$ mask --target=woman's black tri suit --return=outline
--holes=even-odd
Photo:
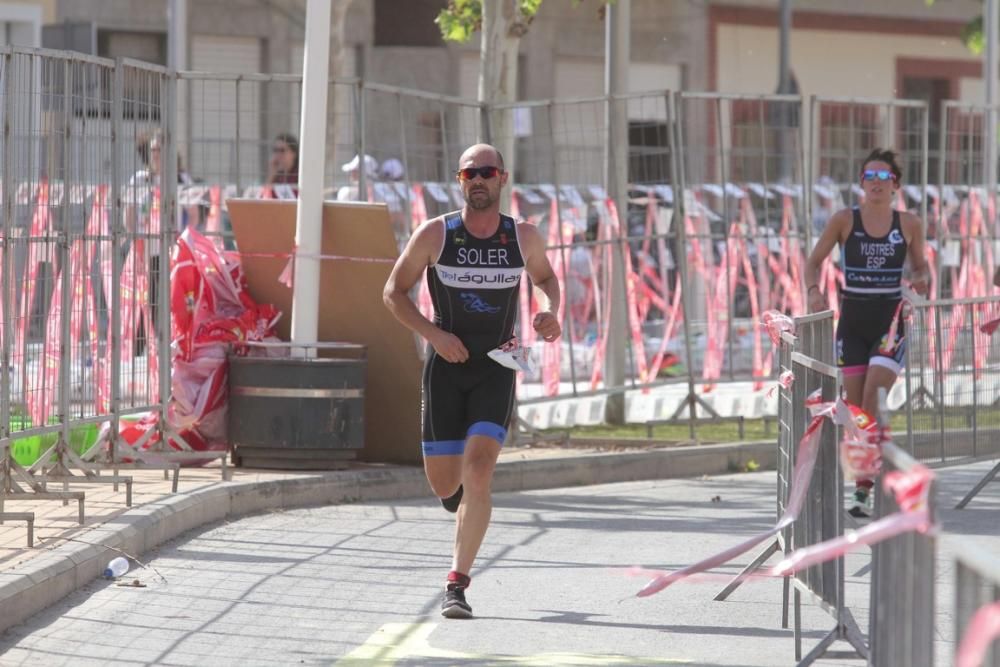
[[[840,318],[836,334],[837,361],[845,376],[865,374],[869,365],[883,366],[898,374],[902,368],[905,348],[905,330],[902,320],[898,324],[893,345],[888,345],[887,337],[901,297],[901,280],[907,252],[907,242],[902,232],[899,211],[893,211],[891,227],[886,236],[879,238],[872,237],[865,230],[859,208],[854,207],[852,228],[842,248],[842,260],[844,275]]]
[[[481,239],[469,234],[459,212],[445,215],[445,238],[437,261],[427,269],[427,280],[435,314],[434,322],[441,329],[457,336],[468,350],[469,359],[462,363],[451,363],[439,358],[431,346],[423,374],[423,452],[425,456],[462,454],[468,435],[486,435],[503,444],[514,404],[515,372],[490,359],[487,353],[513,337],[521,275],[524,267],[515,220],[502,214],[496,232],[488,238]]]

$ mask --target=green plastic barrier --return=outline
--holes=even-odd
[[[11,444],[11,449],[14,460],[21,466],[30,466],[39,460],[43,452],[53,446],[58,441],[58,433],[47,433],[42,435],[35,435],[14,439]],[[75,427],[70,430],[70,437],[69,446],[79,455],[85,454],[97,441],[98,435],[98,424],[90,423]],[[11,418],[11,430],[16,431],[31,428],[31,422],[27,417],[15,416]]]

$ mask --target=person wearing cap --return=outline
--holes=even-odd
[[[341,166],[341,170],[349,175],[350,184],[341,187],[337,194],[337,201],[368,201],[369,197],[361,197],[359,192],[360,170],[364,168],[366,180],[369,184],[377,178],[379,163],[373,156],[365,154],[363,160],[360,155],[356,155],[348,162]]]
[[[401,161],[396,158],[389,158],[383,162],[379,168],[379,175],[383,181],[399,181],[403,180],[405,173],[404,167]]]
[[[375,199],[386,203],[388,208],[393,229],[400,251],[405,245],[411,231],[411,220],[408,209],[404,204],[407,197],[404,190],[400,188],[405,175],[405,169],[403,164],[398,158],[388,158],[381,163],[378,172],[381,188],[377,187],[374,190]]]

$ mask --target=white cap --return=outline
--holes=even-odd
[[[370,155],[365,154],[364,158],[365,172],[367,177],[375,177],[378,169],[378,163],[376,159]],[[358,170],[361,159],[359,155],[355,155],[350,161],[341,166],[342,171],[349,172]]]
[[[403,164],[399,159],[393,158],[389,158],[383,162],[380,168],[380,174],[383,179],[393,181],[402,179],[405,173]]]

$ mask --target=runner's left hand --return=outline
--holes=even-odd
[[[533,321],[533,327],[538,334],[547,342],[551,342],[557,339],[561,333],[561,327],[556,317],[553,313],[546,311],[537,313]]]

